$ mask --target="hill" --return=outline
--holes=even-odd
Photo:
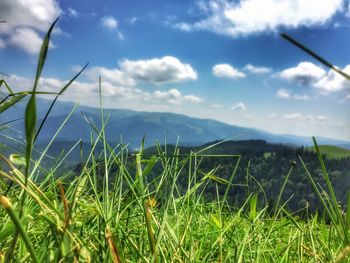
[[[104,112],[108,121],[105,131],[108,139],[110,143],[117,143],[121,141],[121,137],[123,142],[129,144],[130,149],[138,148],[140,144],[141,139],[145,134],[146,138],[145,143],[146,147],[153,146],[155,142],[175,144],[179,139],[180,145],[200,145],[217,140],[224,140],[228,139],[235,140],[262,140],[272,143],[281,143],[286,144],[311,146],[312,142],[311,138],[291,135],[277,135],[260,130],[232,125],[209,119],[200,119],[178,114],[158,112],[143,112],[121,109],[105,109]],[[95,139],[97,135],[91,128],[88,122],[93,123],[98,127],[102,126],[100,124],[100,109],[79,105],[58,135],[57,140],[61,142],[68,141],[76,141],[80,139],[84,142],[89,143],[91,139],[91,131]],[[58,102],[55,106],[42,131],[38,138],[38,143],[43,144],[47,143],[53,136],[74,106],[74,103],[64,102]],[[1,114],[0,124],[23,116],[25,103],[21,103]],[[4,130],[12,137],[19,138],[23,138],[23,120],[12,124],[13,130]],[[51,102],[40,98],[38,100],[38,120],[43,117]],[[319,144],[342,145],[348,144],[349,142],[336,140],[327,138],[319,138]],[[15,134],[14,130],[20,131]]]
[[[322,154],[326,155],[328,159],[329,158],[332,159],[336,159],[350,157],[350,150],[338,146],[326,145],[320,145],[319,148]],[[316,152],[315,148],[316,147],[310,147],[308,148]]]

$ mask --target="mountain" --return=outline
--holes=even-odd
[[[311,138],[292,135],[278,135],[255,129],[226,124],[218,121],[206,119],[200,119],[172,113],[148,112],[143,112],[121,109],[104,109],[105,120],[108,120],[105,130],[106,136],[110,143],[118,143],[122,137],[123,143],[128,143],[131,149],[138,148],[144,135],[145,137],[145,147],[153,146],[157,140],[162,144],[166,143],[175,144],[178,139],[181,145],[199,145],[218,140],[228,139],[235,140],[262,140],[272,143],[278,143],[311,146],[312,142]],[[73,142],[81,139],[86,143],[90,142],[92,133],[95,139],[97,135],[90,126],[87,120],[94,123],[97,127],[101,126],[100,109],[86,106],[79,105],[69,118],[57,137],[55,141],[64,142]],[[55,105],[38,138],[38,143],[44,145],[50,140],[59,128],[73,108],[75,104],[68,102],[59,102]],[[0,115],[0,124],[23,116],[25,108],[25,101],[8,110]],[[23,138],[23,119],[11,124],[12,129],[5,129],[2,133],[7,133],[10,137]],[[45,99],[37,98],[38,124],[42,120],[51,102]],[[344,145],[349,144],[349,142],[325,138],[319,138],[320,144],[337,145]],[[18,130],[15,134],[14,130]]]

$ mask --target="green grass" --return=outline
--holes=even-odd
[[[347,206],[347,211],[342,211],[337,200],[322,158],[321,148],[314,142],[326,188],[322,189],[319,183],[315,181],[306,164],[301,160],[309,179],[325,210],[321,214],[310,215],[305,207],[305,218],[301,219],[285,209],[287,201],[282,201],[282,195],[296,162],[291,166],[280,189],[276,204],[273,208],[259,203],[258,193],[251,192],[241,207],[233,205],[227,193],[235,189],[234,181],[241,159],[240,155],[222,156],[233,159],[234,167],[228,180],[219,177],[218,166],[209,171],[202,171],[201,164],[205,158],[216,158],[202,153],[217,145],[212,145],[186,156],[181,155],[177,146],[170,153],[165,146],[156,145],[157,153],[150,156],[144,155],[142,141],[139,153],[131,155],[124,144],[110,145],[104,133],[109,117],[104,115],[101,98],[101,126],[97,127],[91,120],[87,120],[91,127],[91,152],[83,164],[81,173],[69,180],[63,173],[57,176],[56,172],[67,156],[62,156],[51,169],[43,169],[40,164],[49,148],[64,125],[64,121],[38,159],[33,159],[32,150],[37,135],[44,123],[40,124],[37,132],[35,97],[37,93],[37,86],[44,64],[53,24],[46,36],[40,53],[35,83],[27,106],[24,120],[26,127],[26,149],[23,155],[0,156],[2,167],[7,166],[0,173],[0,262],[183,262],[346,262],[349,253],[350,197]],[[216,188],[216,196],[209,201],[204,196],[209,185]],[[5,105],[0,102],[0,109],[5,110],[17,103],[17,95],[13,95],[16,99]],[[184,177],[188,180],[185,192],[179,188],[179,179]],[[156,165],[163,167],[156,177],[149,176]],[[79,73],[61,91],[66,90]],[[219,186],[223,186],[226,191],[219,193]],[[56,96],[45,119],[56,102]],[[247,178],[251,175],[247,166]]]
[[[202,197],[208,184],[232,186],[216,177],[215,172],[211,171],[199,180],[201,157],[195,153],[187,158],[168,157],[179,153],[166,153],[165,149],[159,147],[158,156],[143,158],[142,153],[128,157],[128,152],[120,145],[116,150],[106,143],[107,155],[104,164],[107,168],[103,175],[108,175],[110,166],[115,163],[119,165],[115,181],[107,193],[104,185],[99,190],[96,183],[98,170],[102,167],[97,163],[95,155],[90,156],[91,161],[74,181],[65,181],[64,178],[55,179],[53,173],[48,173],[44,181],[36,183],[30,179],[25,189],[25,175],[10,164],[12,175],[2,172],[1,177],[13,180],[17,186],[10,189],[6,198],[11,202],[12,212],[7,214],[8,205],[0,200],[5,209],[0,212],[0,253],[5,256],[11,247],[12,239],[19,224],[24,242],[20,238],[14,249],[13,260],[27,260],[32,254],[40,262],[46,259],[50,262],[71,262],[75,260],[97,262],[112,261],[119,262],[292,262],[330,262],[338,256],[345,246],[343,232],[337,230],[337,226],[328,225],[316,216],[310,216],[304,221],[283,210],[284,203],[279,204],[275,215],[270,215],[265,207],[258,210],[255,196],[253,192],[242,207],[233,207],[224,196],[218,194],[216,200],[208,202]],[[190,167],[188,177],[188,190],[180,195],[177,182],[185,167]],[[147,182],[147,176],[156,162],[163,166],[163,171],[154,181]],[[27,193],[23,208],[23,216],[14,220],[12,214],[18,215],[23,193]],[[137,174],[131,174],[127,168],[130,161],[136,158]],[[7,183],[2,180],[1,189],[2,194],[7,189]],[[239,163],[239,157],[235,157],[235,161]]]
[[[336,146],[328,145],[320,145],[319,148],[322,153],[322,154],[326,155],[327,158],[332,159],[337,159],[350,157],[350,150]],[[315,147],[309,147],[309,149],[316,152],[316,151]]]

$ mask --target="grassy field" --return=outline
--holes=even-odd
[[[350,157],[350,150],[335,146],[327,145],[320,145],[319,148],[322,153],[323,154],[327,156],[325,157],[332,159],[336,159]],[[311,147],[308,149],[315,151],[316,151],[315,147]]]
[[[299,218],[285,208],[286,204],[281,198],[296,163],[292,164],[273,207],[258,204],[258,193],[251,192],[242,206],[236,207],[229,201],[228,192],[234,188],[235,168],[227,181],[216,175],[216,168],[203,173],[199,168],[204,149],[181,157],[177,148],[170,152],[164,147],[157,145],[157,153],[150,156],[144,155],[142,142],[139,153],[131,155],[124,145],[109,145],[104,131],[105,117],[101,107],[101,128],[91,123],[91,152],[84,162],[80,173],[72,179],[69,174],[56,174],[67,156],[63,156],[49,169],[43,169],[40,164],[56,136],[56,134],[38,158],[33,159],[32,150],[43,123],[37,124],[36,115],[36,104],[37,86],[44,64],[54,23],[45,37],[40,53],[34,86],[31,92],[14,93],[7,85],[9,96],[0,103],[0,112],[4,111],[26,96],[30,96],[24,116],[26,129],[25,152],[20,155],[0,156],[1,167],[0,176],[0,262],[346,262],[350,249],[350,200],[345,211],[339,206],[319,149],[314,141],[323,177],[327,187],[322,190],[301,159],[305,172],[323,206],[323,210],[319,214],[309,215],[306,207],[304,219]],[[204,194],[209,184],[225,186],[225,191],[221,193],[217,190],[216,198],[211,201],[205,199]],[[178,180],[186,170],[187,191],[179,191]],[[155,178],[150,179],[149,175],[156,164],[163,168]],[[58,96],[62,94],[80,73],[78,73],[56,96],[52,104],[52,108]],[[230,156],[235,158],[239,166],[240,156]],[[110,167],[118,167],[113,173]],[[73,147],[80,147],[79,142]],[[103,150],[97,151],[97,146]]]
[[[201,176],[199,166],[202,157],[199,152],[180,159],[177,148],[172,153],[158,145],[158,154],[143,157],[142,152],[131,156],[122,145],[113,148],[107,144],[101,129],[92,145],[93,150],[101,140],[105,148],[100,152],[92,153],[83,168],[81,174],[71,181],[62,177],[57,179],[55,173],[58,167],[53,167],[45,172],[40,170],[39,162],[34,162],[32,170],[26,180],[23,159],[13,155],[9,160],[1,156],[3,162],[7,163],[9,172],[1,171],[0,188],[1,193],[0,202],[3,208],[0,212],[0,262],[9,262],[9,258],[17,262],[206,262],[340,262],[347,255],[349,248],[348,216],[343,215],[330,196],[321,196],[329,213],[326,220],[323,216],[307,215],[302,219],[285,210],[280,198],[285,186],[281,185],[281,190],[275,207],[261,207],[257,201],[257,193],[251,193],[242,207],[233,206],[228,200],[226,193],[217,194],[216,200],[208,202],[203,196],[209,184],[224,185],[227,191],[234,187],[235,171],[228,182],[217,177],[214,169]],[[184,169],[188,170],[188,189],[182,194],[177,183]],[[163,167],[162,172],[155,178],[151,180],[147,177],[157,163]],[[39,174],[45,173],[45,180],[39,182],[34,178]],[[111,174],[112,165],[117,165],[119,169]],[[136,167],[130,169],[129,162]],[[109,180],[113,175],[114,181]]]

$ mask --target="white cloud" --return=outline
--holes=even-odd
[[[62,12],[57,1],[53,0],[0,0],[0,19],[8,22],[1,24],[0,29],[0,37],[2,38],[4,46],[15,46],[31,54],[35,54],[39,51],[40,45],[37,44],[42,41],[39,32],[46,32],[51,24]]]
[[[311,119],[311,116],[305,116],[300,113],[288,113],[290,114],[286,114],[281,117],[284,119],[295,121],[302,121],[308,118],[309,119]]]
[[[93,67],[89,69],[87,69],[84,73],[84,75],[88,77],[91,81],[95,81],[97,80],[99,76],[101,76],[103,80],[111,83],[115,85],[130,86],[134,86],[136,82],[135,81],[135,80],[129,77],[122,71],[118,69],[110,69],[102,67]]]
[[[113,29],[117,28],[118,24],[118,22],[114,17],[110,16],[105,16],[101,18],[102,25],[107,28],[112,29]]]
[[[311,114],[292,113],[291,113],[280,116],[283,118],[281,119],[283,119],[294,122],[301,123],[310,123],[315,124],[326,123],[330,120],[328,116],[321,115],[315,116]]]
[[[301,26],[313,26],[323,24],[330,20],[336,12],[342,10],[343,0],[286,0],[242,0],[238,1],[220,0],[212,0],[205,3],[202,0],[199,9],[207,16],[203,19],[193,23],[179,23],[174,27],[190,30],[208,30],[217,33],[234,37],[267,31],[275,31],[282,27],[295,28]]]
[[[308,100],[310,99],[308,95],[304,94],[294,94],[289,90],[283,89],[279,89],[276,94],[277,99],[278,98],[285,99],[304,100]]]
[[[183,94],[177,89],[172,89],[164,91],[157,90],[153,92],[144,91],[136,87],[127,87],[115,84],[110,82],[105,79],[102,79],[101,88],[102,86],[102,95],[107,104],[111,107],[115,107],[115,105],[121,106],[133,109],[138,105],[147,110],[150,104],[163,107],[171,105],[182,105],[187,104],[191,105],[202,102],[204,99],[192,94]],[[92,103],[96,104],[96,97],[98,97],[99,88],[99,84],[97,80],[87,82],[75,81],[60,99],[64,100],[73,101],[80,100],[84,104],[88,105]],[[57,92],[69,81],[64,81],[59,79],[44,77],[40,79],[38,91]],[[13,75],[7,79],[10,86],[16,87],[16,91],[22,91],[30,89],[34,80]],[[170,107],[169,110],[177,111],[175,109]],[[44,95],[47,97],[51,95]]]
[[[244,103],[242,102],[237,103],[236,105],[232,106],[232,109],[236,111],[246,111],[247,109]]]
[[[62,12],[57,1],[53,0],[25,0],[27,1],[19,0],[0,0],[0,14],[1,20],[7,21],[6,26],[12,29],[19,26],[31,27],[42,32],[46,31],[50,25]]]
[[[298,84],[311,86],[318,90],[322,94],[328,94],[332,92],[342,91],[346,89],[350,90],[350,82],[345,78],[333,70],[329,70],[328,72],[312,63],[308,62],[301,62],[295,67],[290,68],[286,69],[279,73],[279,77],[286,80],[298,83]],[[350,75],[350,65],[348,65],[342,70]],[[307,99],[304,95],[300,95],[296,94],[296,99]]]
[[[68,14],[72,17],[77,18],[79,15],[79,13],[74,9],[70,7],[69,7],[67,11],[68,11]]]
[[[187,95],[183,96],[179,90],[175,89],[171,89],[167,91],[160,91],[158,90],[146,97],[147,100],[151,100],[153,103],[156,102],[163,102],[174,104],[181,104],[185,101],[187,101],[193,103],[198,103],[203,101],[203,99],[193,95]]]
[[[230,65],[228,64],[217,64],[212,68],[213,74],[217,77],[231,78],[234,79],[244,78],[247,76],[242,72],[241,72]]]
[[[339,91],[346,89],[350,90],[350,81],[345,78],[339,74],[332,70],[329,70],[327,75],[322,78],[321,77],[317,83],[315,83],[314,87],[322,92],[327,93]],[[345,72],[349,74],[350,74],[350,65],[348,65],[342,70]]]
[[[28,53],[33,54],[37,54],[40,50],[41,45],[42,43],[42,39],[38,34],[37,32],[32,29],[24,27],[22,28],[17,28],[11,36],[8,42],[9,44],[13,45],[22,49]]]
[[[186,32],[190,32],[193,28],[190,24],[184,23],[180,23],[173,25],[173,27],[181,30],[182,31]]]
[[[251,73],[256,74],[268,74],[272,72],[272,69],[267,67],[260,67],[249,64],[247,64],[243,69]]]
[[[326,75],[326,71],[323,69],[310,62],[301,62],[295,67],[290,68],[286,69],[279,73],[279,76],[284,79],[295,82],[302,85],[312,85]]]
[[[221,104],[212,104],[211,106],[214,108],[219,109],[223,107],[223,105]]]
[[[103,80],[107,81],[115,85],[130,86],[134,86],[139,82],[145,82],[153,84],[173,83],[193,80],[197,80],[197,74],[189,64],[185,64],[176,58],[175,57],[165,56],[166,57],[141,60],[124,60],[119,63],[120,68],[110,69],[103,67],[94,67],[87,69],[84,73],[85,76],[92,81],[96,81],[100,75]]]
[[[322,122],[326,122],[330,119],[326,116],[320,115],[321,116],[317,116],[316,119],[317,121]]]
[[[283,89],[279,89],[276,94],[276,95],[278,98],[289,99],[291,97],[290,92],[290,91]]]
[[[193,102],[194,103],[198,103],[203,101],[203,99],[199,97],[192,95],[186,95],[183,97],[185,101]]]
[[[157,58],[142,60],[124,60],[120,63],[120,67],[123,72],[130,77],[136,81],[147,82],[155,84],[170,83],[176,82],[180,82],[197,79],[197,74],[195,70],[188,64],[184,64],[178,59],[174,57],[170,56],[165,56],[161,58]]]
[[[309,100],[310,98],[308,95],[304,94],[293,94],[292,98],[296,100]]]

